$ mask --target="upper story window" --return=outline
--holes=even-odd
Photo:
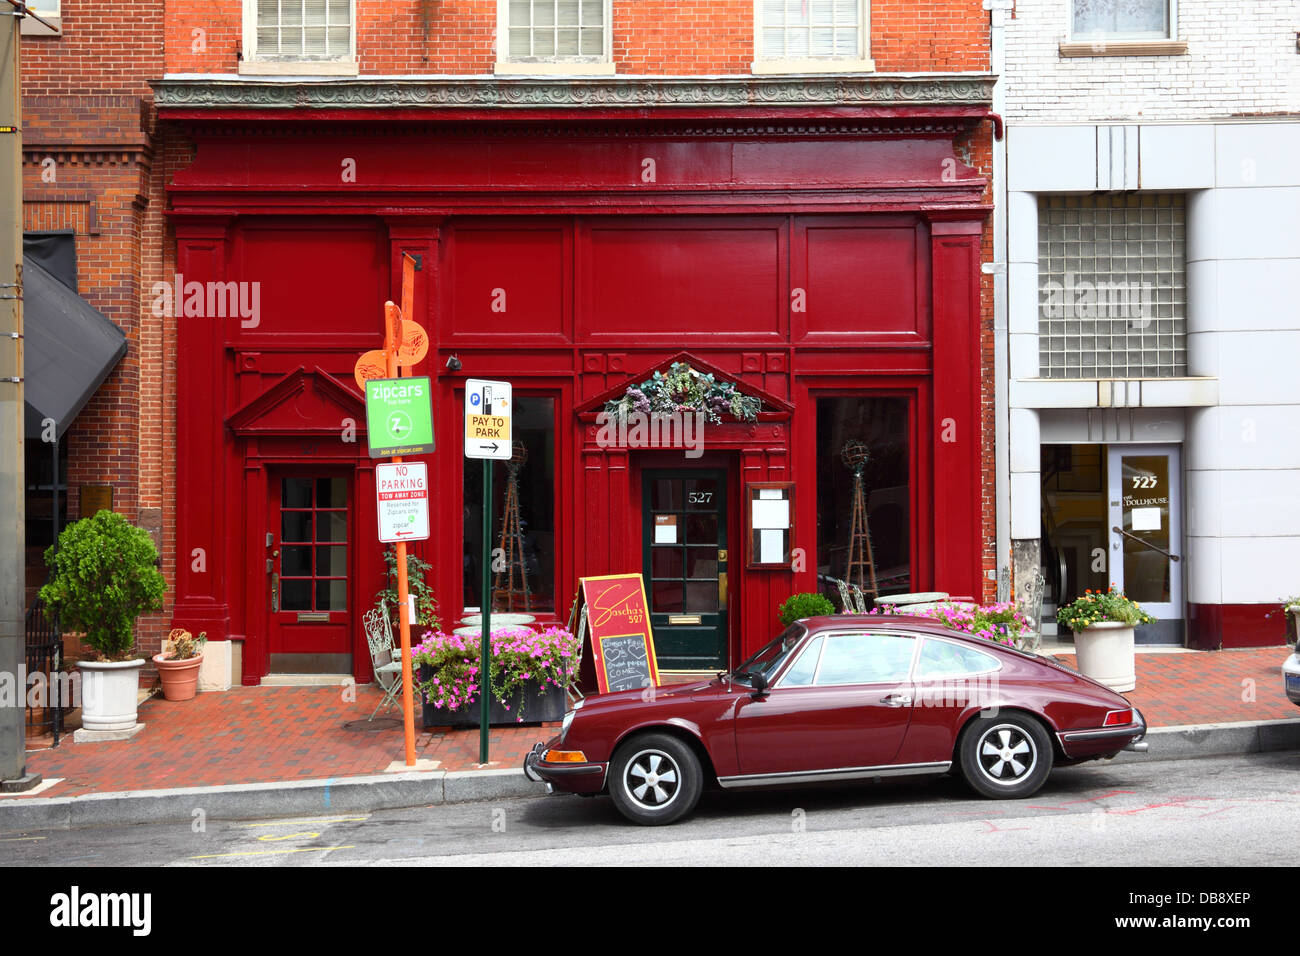
[[[244,19],[244,48],[240,73],[356,73],[353,0],[245,0]]]
[[[1187,376],[1185,197],[1177,194],[1127,193],[1099,195],[1039,197],[1039,340],[1041,378],[1092,379],[1179,377]]]
[[[614,73],[611,55],[611,0],[498,0],[498,54],[497,73]]]
[[[20,34],[27,36],[56,36],[62,34],[61,15],[61,0],[29,0],[26,4],[30,12],[40,18],[40,22],[30,16],[23,17],[20,23]]]
[[[869,8],[867,0],[755,0],[755,73],[796,72],[843,72],[870,71],[874,67],[867,55]]]
[[[1140,40],[1172,39],[1173,6],[1174,0],[1073,0],[1071,29],[1072,39],[1106,38]]]

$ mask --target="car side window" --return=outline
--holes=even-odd
[[[894,634],[853,633],[827,635],[815,681],[816,686],[868,683],[893,683],[905,681],[908,677],[915,644],[913,638]]]
[[[823,638],[819,635],[810,642],[780,681],[780,687],[802,687],[812,685],[820,655]]]
[[[947,641],[927,639],[922,646],[917,672],[917,679],[936,679],[997,670],[999,665],[995,658],[980,651]]]

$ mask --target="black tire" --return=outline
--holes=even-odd
[[[659,733],[646,733],[634,737],[620,746],[610,764],[608,790],[615,805],[626,818],[637,824],[651,826],[672,823],[689,813],[696,805],[702,792],[703,774],[699,760],[690,746],[673,736]]]
[[[1031,796],[1043,786],[1053,766],[1053,748],[1047,732],[1039,721],[1026,715],[1015,713],[1005,713],[995,718],[977,718],[969,724],[963,733],[958,748],[962,776],[970,787],[983,796],[998,799],[1017,799]]]

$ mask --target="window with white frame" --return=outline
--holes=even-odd
[[[537,63],[556,62],[599,63],[609,61],[609,39],[610,17],[609,0],[502,0],[506,38],[506,55],[499,59],[510,62]]]
[[[244,16],[253,18],[252,30],[245,29],[247,59],[266,61],[334,61],[350,59],[353,55],[353,17],[352,0],[247,0]]]
[[[825,70],[868,70],[873,67],[867,57],[868,0],[755,0],[755,72],[771,72],[763,66],[778,68],[784,64],[791,72]]]
[[[38,20],[31,16],[24,16],[20,23],[20,34],[31,36],[56,36],[62,34],[61,15],[61,0],[28,0],[26,5],[30,13],[41,19]]]
[[[1184,196],[1177,194],[1126,193],[1084,196],[1052,196],[1039,198],[1039,340],[1040,376],[1045,378],[1086,379],[1176,377],[1187,376],[1186,315],[1186,216]]]
[[[1172,39],[1173,9],[1174,0],[1072,0],[1071,21],[1071,36],[1077,40],[1098,37],[1139,40]]]

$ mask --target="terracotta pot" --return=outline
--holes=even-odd
[[[146,664],[143,659],[120,662],[79,661],[77,665],[82,673],[82,728],[94,731],[117,731],[133,729],[137,723],[137,703],[140,670]]]
[[[1117,692],[1132,691],[1136,686],[1134,636],[1134,626],[1113,620],[1095,623],[1075,634],[1075,639],[1078,668],[1080,672]]]
[[[151,658],[158,669],[165,699],[169,701],[183,701],[193,699],[196,695],[199,671],[203,660],[203,654],[188,659],[174,660],[164,657],[160,654]]]

